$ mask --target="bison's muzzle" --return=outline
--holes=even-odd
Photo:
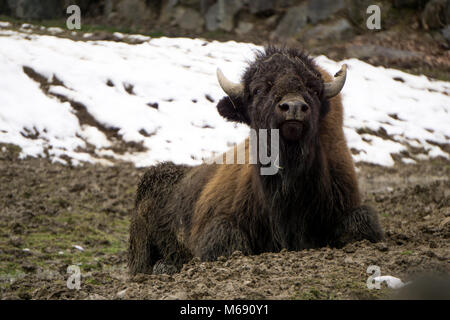
[[[296,141],[300,140],[304,131],[310,115],[310,108],[303,98],[302,96],[296,95],[288,94],[280,102],[277,107],[277,111],[281,118],[281,123],[280,128],[282,137],[287,140],[292,141]]]

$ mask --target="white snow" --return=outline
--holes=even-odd
[[[61,28],[57,27],[51,27],[46,30],[52,34],[57,34],[62,33],[65,31]]]
[[[152,39],[138,34],[126,37],[146,42],[138,45],[109,41],[74,41],[67,39],[0,29],[0,142],[18,144],[22,149],[21,157],[49,155],[54,161],[65,163],[64,155],[72,158],[75,165],[84,162],[105,162],[104,157],[130,161],[141,167],[169,160],[176,163],[197,164],[214,152],[225,152],[232,144],[241,142],[248,134],[248,127],[227,122],[216,112],[216,104],[224,95],[216,80],[216,68],[220,67],[229,78],[237,82],[247,62],[259,47],[246,43],[207,41],[199,39],[173,38]],[[406,150],[408,145],[425,149],[420,156],[409,156],[402,160],[406,163],[437,156],[450,157],[436,145],[450,143],[450,82],[432,81],[423,76],[415,76],[396,70],[373,66],[355,59],[335,62],[321,55],[317,59],[317,63],[334,74],[344,62],[349,66],[346,84],[342,93],[345,112],[345,133],[350,147],[360,152],[353,156],[355,160],[390,166],[394,164],[391,154]],[[55,95],[63,96],[84,106],[89,114],[105,128],[116,128],[124,141],[142,143],[147,151],[121,154],[115,153],[111,148],[113,142],[97,127],[80,123],[75,111],[69,102],[61,102]],[[41,90],[39,84],[24,73],[23,66],[31,68],[51,82],[54,76],[65,85],[50,85],[48,95]],[[96,155],[85,153],[86,143],[95,146]],[[370,133],[384,130],[390,139]],[[368,133],[357,134],[358,129],[369,129]],[[148,106],[157,103],[158,109]],[[215,100],[211,103],[206,96]],[[116,34],[117,38],[125,35]]]

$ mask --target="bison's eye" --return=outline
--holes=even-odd
[[[255,88],[252,92],[253,96],[257,96],[264,93],[264,89],[261,87],[257,87],[259,88]]]

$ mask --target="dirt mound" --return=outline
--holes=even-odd
[[[450,198],[450,161],[439,159],[410,166],[399,164],[390,169],[359,164],[359,178],[365,202],[376,207],[387,236],[383,242],[375,244],[364,241],[347,245],[342,248],[325,248],[295,252],[266,253],[258,256],[243,256],[237,251],[230,259],[206,263],[194,259],[185,265],[180,273],[173,275],[139,275],[129,278],[126,268],[126,253],[130,212],[138,180],[144,171],[124,163],[111,167],[94,166],[74,167],[53,164],[44,159],[17,160],[15,148],[7,147],[0,154],[0,184],[4,187],[0,189],[0,295],[2,299],[18,298],[25,299],[306,299],[371,299],[383,297],[392,293],[392,289],[370,290],[366,287],[368,265],[380,266],[381,274],[398,277],[405,282],[426,271],[450,273]],[[78,265],[81,270],[81,290],[67,289],[68,265]]]

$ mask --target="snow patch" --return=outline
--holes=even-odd
[[[217,82],[215,74],[217,66],[221,68],[231,80],[238,81],[246,65],[260,47],[247,43],[207,41],[199,39],[173,38],[152,39],[146,36],[132,35],[127,38],[145,42],[137,45],[110,41],[79,41],[0,29],[0,142],[18,144],[22,149],[21,157],[49,155],[54,161],[66,163],[66,155],[73,159],[72,164],[106,161],[102,157],[130,161],[141,167],[169,160],[181,164],[198,164],[213,152],[220,153],[246,138],[249,131],[246,126],[227,122],[217,113],[216,104],[224,95]],[[345,114],[344,131],[355,160],[392,167],[394,161],[391,155],[407,150],[409,146],[425,150],[419,155],[402,156],[406,164],[436,156],[449,157],[438,145],[450,143],[450,82],[432,81],[423,76],[415,76],[397,70],[374,66],[355,59],[336,62],[320,55],[316,60],[319,65],[334,74],[344,62],[348,65],[347,81],[342,93]],[[117,133],[124,142],[141,144],[146,150],[119,154],[109,149],[113,142],[98,127],[81,123],[77,111],[59,95],[84,107],[87,114],[105,129],[118,129]],[[53,83],[46,94],[39,84],[23,72],[23,65],[31,68],[50,82],[56,77],[63,85]],[[87,143],[96,147],[95,154],[84,153]],[[115,38],[122,38],[122,34],[115,33]]]

